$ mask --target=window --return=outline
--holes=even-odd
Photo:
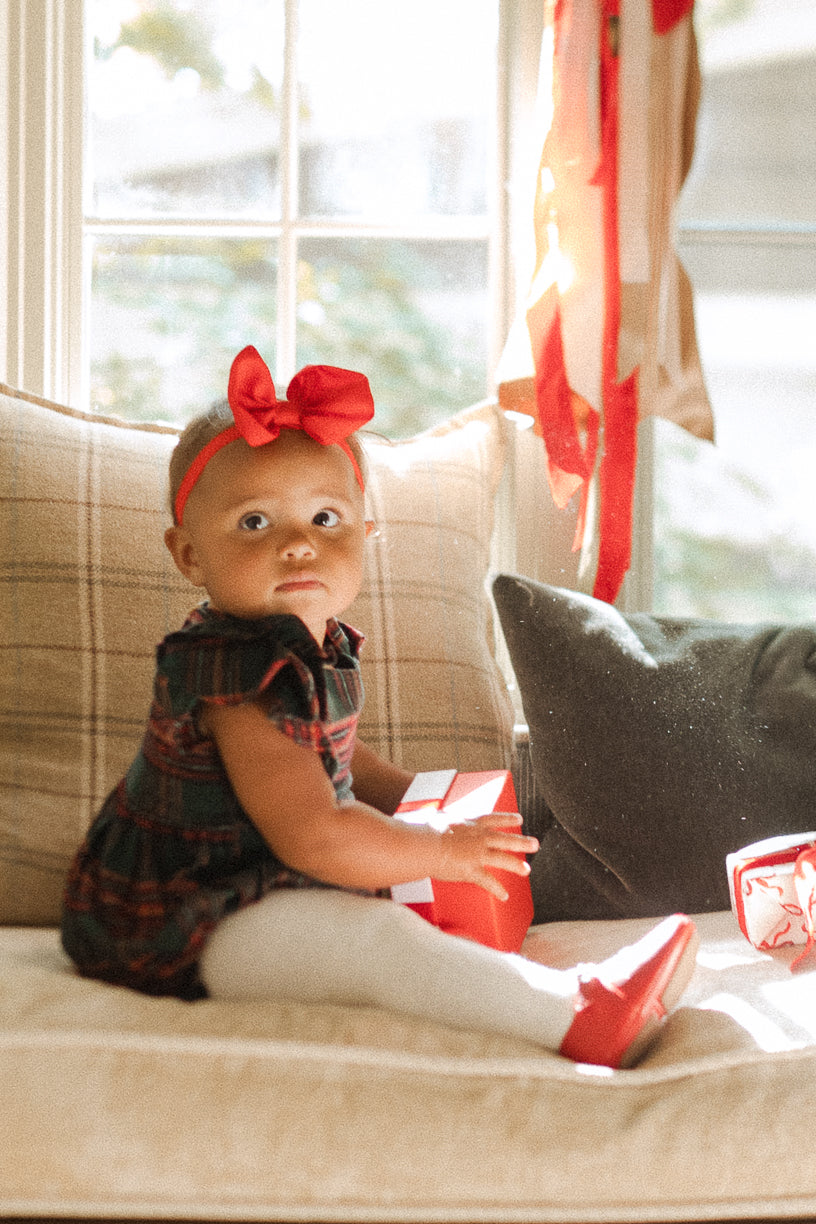
[[[697,0],[696,15],[704,82],[695,160],[679,208],[679,252],[694,285],[697,335],[715,416],[717,446],[699,442],[664,422],[654,422],[654,607],[660,612],[736,620],[813,618],[816,614],[816,256],[816,13],[812,0]]]
[[[101,409],[181,416],[223,388],[224,365],[240,343],[257,342],[281,387],[300,364],[320,358],[369,369],[388,433],[406,433],[487,393],[515,298],[507,262],[508,214],[526,202],[513,161],[529,150],[519,119],[536,90],[541,0],[423,0],[395,30],[395,6],[372,0],[222,0],[226,22],[214,0],[0,0],[0,81],[9,87],[0,121],[0,178],[7,242],[0,249],[0,375],[9,383],[84,408],[93,399]],[[654,532],[654,605],[659,611],[744,619],[814,615],[816,332],[816,9],[809,0],[696,0],[704,81],[695,163],[679,208],[678,245],[695,286],[698,336],[718,427],[715,448],[658,421],[653,424],[654,481],[644,445],[641,509]],[[162,59],[157,33],[131,28],[148,9],[175,21],[184,55]],[[99,92],[89,110],[93,174],[83,176],[83,81],[92,58]],[[355,102],[354,85],[372,63],[384,90],[375,116]],[[651,567],[649,542],[634,556],[635,604],[648,605]],[[332,88],[317,48],[337,47],[342,89]],[[196,108],[209,117],[195,141],[183,118]],[[250,49],[236,41],[239,27],[257,31],[262,15],[267,23]],[[457,92],[447,66],[455,57],[465,74]],[[428,70],[405,84],[412,55]],[[219,160],[201,145],[205,138],[230,151]],[[138,294],[153,293],[151,310],[135,310]],[[340,55],[345,28],[362,37]],[[125,124],[125,104],[149,117]],[[385,44],[384,58],[370,49],[375,35]],[[444,171],[432,185],[427,166]],[[185,379],[167,377],[182,364]]]
[[[315,359],[318,324],[322,359],[361,365],[376,362],[375,390],[389,432],[404,433],[489,392],[514,294],[505,241],[519,141],[506,139],[509,111],[534,91],[540,28],[539,0],[418,0],[409,11],[372,0],[0,0],[0,201],[7,238],[0,251],[0,374],[8,383],[84,408],[94,399],[99,409],[154,414],[189,412],[208,391],[207,368],[218,367],[217,392],[223,389],[223,363],[245,339],[259,344],[281,386],[303,362]],[[165,372],[182,361],[189,386],[185,392]],[[236,303],[229,334],[224,333],[223,303],[231,295]],[[134,307],[142,289],[154,296],[143,316]]]
[[[86,357],[90,405],[136,418],[184,420],[223,392],[230,359],[245,342],[257,345],[283,389],[295,370],[312,361],[348,366],[367,372],[378,404],[377,427],[393,437],[412,433],[487,395],[503,322],[498,234],[497,83],[499,8],[497,0],[415,0],[409,11],[375,0],[90,0],[85,0],[89,129],[83,228],[90,306]]]

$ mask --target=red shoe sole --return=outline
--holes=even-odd
[[[618,1065],[622,1070],[632,1067],[644,1056],[659,1034],[668,1013],[676,1006],[683,994],[694,972],[699,946],[699,934],[694,926],[687,928],[687,939],[676,968],[660,998],[660,1002],[663,1014],[649,1016],[638,1034],[625,1050]]]

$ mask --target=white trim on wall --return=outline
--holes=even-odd
[[[5,73],[2,102],[3,201],[5,242],[1,286],[5,308],[2,361],[3,381],[50,398],[80,406],[82,279],[81,219],[83,107],[82,78],[82,0],[3,0]]]

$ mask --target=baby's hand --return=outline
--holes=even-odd
[[[451,825],[440,839],[440,867],[431,873],[440,880],[470,882],[478,885],[502,901],[506,901],[509,894],[493,873],[497,869],[523,876],[529,875],[529,865],[521,855],[536,852],[539,847],[538,839],[507,830],[509,826],[523,824],[519,813],[492,812],[478,818]]]

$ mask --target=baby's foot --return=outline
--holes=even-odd
[[[574,1061],[615,1067],[630,1067],[639,1060],[656,1036],[666,1015],[679,999],[693,972],[699,940],[694,923],[686,916],[678,914],[664,920],[640,940],[598,965],[580,966],[579,986],[574,1005],[576,1014],[560,1048],[560,1053]]]

